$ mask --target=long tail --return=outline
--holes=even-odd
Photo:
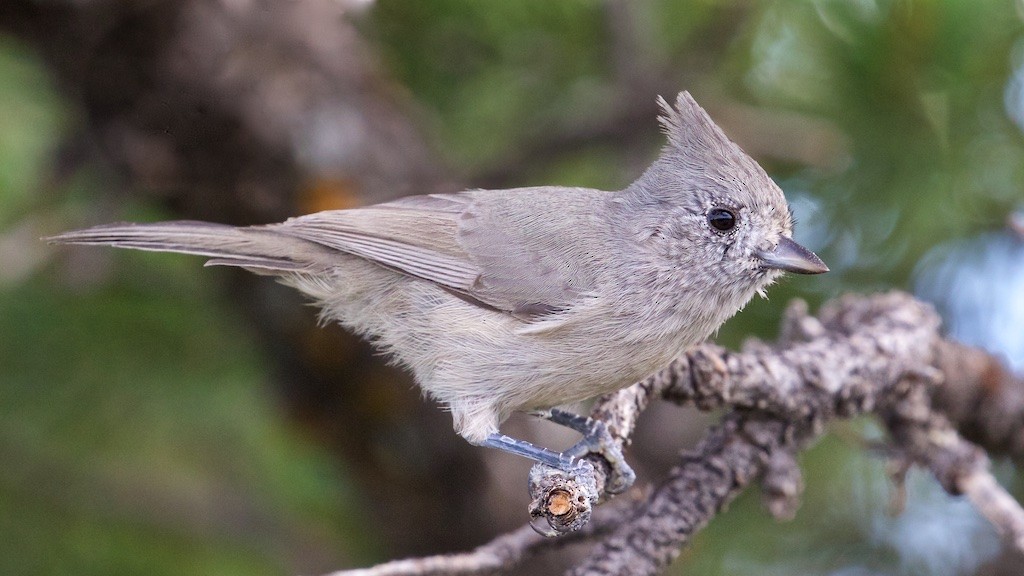
[[[117,223],[62,233],[43,240],[56,244],[104,245],[150,251],[183,253],[209,257],[206,265],[220,265],[237,266],[265,272],[311,272],[322,271],[338,261],[341,253],[320,244],[277,232],[271,227],[260,226],[243,228],[197,221],[172,221],[151,224]]]

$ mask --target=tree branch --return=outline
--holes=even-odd
[[[540,553],[562,548],[568,545],[606,534],[618,523],[628,508],[639,503],[639,491],[633,491],[633,496],[621,498],[622,502],[600,508],[593,516],[588,524],[577,532],[558,538],[546,538],[540,535],[528,525],[503,535],[467,553],[431,556],[393,561],[378,565],[371,568],[338,571],[325,576],[410,576],[490,574],[502,570],[507,570]]]
[[[824,306],[816,318],[808,315],[803,302],[792,303],[785,316],[779,341],[773,346],[752,340],[738,353],[710,344],[693,349],[660,372],[631,387],[599,399],[591,415],[604,421],[617,441],[627,445],[640,413],[656,398],[706,409],[729,410],[694,449],[685,452],[669,476],[611,530],[570,574],[656,574],[672,561],[689,539],[753,481],[761,482],[769,510],[777,516],[792,515],[803,485],[794,455],[819,437],[832,419],[877,413],[890,431],[893,457],[899,471],[915,464],[928,468],[950,494],[963,494],[1019,549],[1024,550],[1024,510],[992,478],[984,450],[962,438],[952,424],[997,421],[1017,423],[999,430],[1020,432],[1019,403],[980,402],[986,413],[949,417],[940,410],[957,387],[973,388],[960,394],[989,399],[990,392],[974,390],[988,381],[994,359],[979,351],[946,341],[939,334],[939,318],[932,308],[901,292],[864,297],[846,296]],[[536,468],[530,477],[538,515],[545,518],[553,530],[564,533],[579,528],[579,517],[565,512],[594,486],[603,486],[609,468],[599,455],[591,455],[592,477],[570,477],[550,468]],[[1024,389],[1022,380],[1003,370],[999,373],[1002,395]],[[1005,446],[1007,435],[991,432],[978,435]]]
[[[938,385],[932,397],[936,409],[945,414],[965,437],[983,446],[990,454],[1005,454],[1024,462],[1024,380],[1007,369],[1000,359],[982,350],[951,341],[940,341],[937,345],[935,367],[946,376]]]

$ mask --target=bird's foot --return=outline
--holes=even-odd
[[[515,454],[570,473],[577,472],[587,466],[583,459],[589,454],[598,454],[607,461],[610,469],[604,490],[610,494],[618,494],[632,486],[636,477],[634,472],[628,464],[618,443],[614,440],[603,422],[558,409],[543,412],[535,412],[536,415],[579,432],[584,436],[581,440],[564,452],[557,452],[501,434],[491,434],[483,441],[482,445]]]
[[[611,494],[618,494],[632,486],[636,478],[635,473],[628,464],[619,445],[611,436],[604,422],[558,409],[554,409],[545,412],[537,413],[538,416],[576,431],[583,435],[582,439],[562,454],[578,461],[590,453],[599,454],[609,463],[610,471],[605,490]]]

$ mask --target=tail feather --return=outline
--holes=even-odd
[[[340,253],[320,244],[278,233],[271,227],[239,227],[195,221],[173,221],[150,224],[116,223],[63,233],[44,239],[53,244],[105,245],[149,251],[182,253],[209,257],[207,265],[224,265],[283,272],[312,272],[324,270],[337,262]]]

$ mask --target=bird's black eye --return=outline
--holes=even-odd
[[[728,231],[735,227],[736,221],[736,216],[732,211],[721,208],[716,208],[709,211],[707,215],[708,221],[711,226],[717,230],[723,232]]]

